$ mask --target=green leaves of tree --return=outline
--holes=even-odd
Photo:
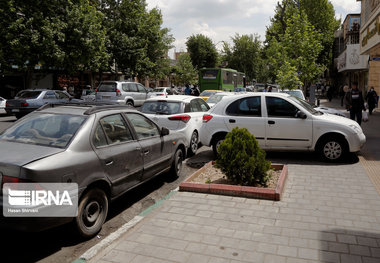
[[[189,37],[186,43],[187,49],[190,55],[191,60],[194,67],[198,70],[204,67],[208,68],[209,67],[215,67],[218,60],[218,53],[211,39],[201,34],[196,34],[198,35],[193,35]]]

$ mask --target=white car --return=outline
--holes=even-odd
[[[6,104],[6,99],[5,99],[1,97],[0,98],[0,114],[6,114],[5,108]]]
[[[173,92],[172,92],[170,87],[158,87],[160,88],[155,88],[153,91],[148,93],[148,96],[149,98],[158,96],[162,96],[173,95]]]
[[[160,126],[169,128],[183,134],[189,155],[194,155],[198,149],[200,130],[204,113],[208,111],[210,108],[204,100],[198,97],[183,95],[170,95],[165,97],[153,97],[146,100],[140,110],[148,117],[154,121]]]
[[[212,107],[217,103],[221,101],[225,96],[232,96],[236,94],[233,92],[218,92],[213,95],[210,96],[207,101],[206,101],[209,106]]]
[[[247,128],[256,138],[261,148],[265,150],[294,151],[318,151],[326,161],[335,161],[343,159],[347,152],[358,152],[365,143],[366,138],[359,124],[352,120],[338,116],[328,114],[324,114],[316,110],[309,104],[305,101],[284,93],[251,93],[227,97],[210,109],[208,113],[203,116],[203,124],[200,131],[202,145],[212,146],[215,154],[217,154],[217,148],[224,139],[227,133],[231,131],[234,127]]]

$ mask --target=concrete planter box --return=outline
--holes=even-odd
[[[223,195],[251,198],[264,199],[277,201],[281,200],[281,196],[283,192],[288,172],[288,168],[287,165],[273,164],[272,163],[271,168],[277,170],[282,170],[275,189],[244,186],[221,184],[216,184],[196,183],[190,182],[192,178],[196,177],[207,169],[214,165],[214,161],[211,161],[195,172],[190,176],[183,182],[179,185],[179,191],[183,191],[205,193]]]

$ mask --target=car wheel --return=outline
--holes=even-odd
[[[108,199],[104,191],[98,188],[94,188],[88,191],[81,199],[78,208],[78,214],[75,220],[76,227],[80,235],[85,238],[90,238],[94,236],[101,230],[102,226],[106,219],[108,211]]]
[[[192,134],[190,141],[190,146],[188,152],[190,157],[191,156],[195,155],[195,154],[198,148],[199,138],[197,131],[194,131]]]
[[[322,158],[326,161],[333,162],[342,160],[346,155],[348,151],[346,142],[342,139],[338,137],[334,136],[331,137],[323,139],[320,143],[319,150],[320,153]]]
[[[218,149],[220,145],[223,141],[225,138],[225,136],[220,135],[218,136],[213,140],[213,144],[212,145],[213,151],[215,158],[217,158],[218,150]]]
[[[129,100],[129,101],[126,102],[126,105],[130,107],[134,107],[134,106],[133,102]]]
[[[171,169],[171,175],[174,177],[179,177],[180,174],[182,169],[182,163],[184,159],[184,155],[182,150],[181,149],[177,149],[177,150],[175,153],[175,154]]]

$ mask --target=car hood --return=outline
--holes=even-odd
[[[353,125],[360,127],[356,121],[351,120],[351,119],[336,115],[330,114],[322,114],[324,115],[314,116],[314,118],[319,120],[322,121],[326,121],[332,123],[338,124],[346,126]]]
[[[0,165],[11,165],[22,166],[37,160],[65,151],[65,149],[35,145],[21,143],[2,141],[0,141]]]
[[[342,112],[334,108],[324,107],[326,106],[319,106],[321,107],[316,107],[315,110],[316,110],[332,114],[338,114],[345,115]]]

